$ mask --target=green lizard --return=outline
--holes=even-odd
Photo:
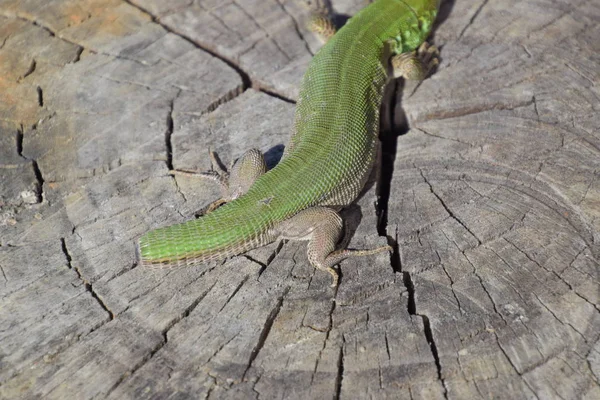
[[[347,257],[369,255],[392,249],[388,246],[365,250],[346,249],[344,243],[336,250],[345,227],[338,211],[356,199],[366,182],[376,159],[378,142],[379,114],[384,86],[390,78],[424,79],[431,67],[437,63],[435,48],[426,46],[425,40],[430,32],[439,7],[439,0],[377,0],[355,15],[335,35],[331,24],[322,18],[316,20],[316,30],[329,37],[327,42],[314,57],[303,78],[296,110],[294,131],[280,163],[267,173],[261,152],[254,149],[246,153],[227,171],[220,168],[213,158],[213,171],[204,175],[218,181],[223,187],[223,198],[213,203],[209,213],[195,220],[150,231],[139,239],[140,264],[150,266],[174,266],[193,265],[234,256],[280,239],[308,240],[308,260],[316,268],[329,272],[333,278],[333,286],[337,286],[338,274],[333,267]]]

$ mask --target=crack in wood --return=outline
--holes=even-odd
[[[393,127],[394,115],[394,107],[391,106],[388,114],[391,126],[390,131],[380,132],[380,165],[379,176],[376,183],[378,200],[376,204],[377,226],[378,235],[388,237],[387,232],[389,201],[393,176],[394,166],[398,144],[398,136],[408,132],[408,125]],[[394,91],[390,100],[390,104],[395,104],[396,100],[395,91]]]
[[[376,211],[378,218],[377,229],[380,236],[386,236],[393,249],[390,259],[391,266],[394,272],[402,275],[403,283],[408,293],[407,306],[408,315],[419,316],[423,322],[423,333],[429,345],[436,369],[438,380],[442,386],[444,399],[448,399],[448,389],[442,373],[442,368],[437,347],[433,335],[429,319],[426,315],[417,313],[415,297],[415,289],[410,273],[403,270],[401,253],[398,241],[398,232],[397,228],[393,238],[387,233],[389,201],[398,141],[398,136],[407,132],[409,128],[406,118],[401,118],[404,122],[399,125],[395,124],[394,106],[390,108],[388,115],[390,124],[390,131],[380,135],[382,145],[381,156],[381,168],[377,184],[378,200],[376,204]],[[392,93],[390,104],[396,104],[396,97],[400,87]],[[340,351],[341,368],[343,374],[343,345]],[[424,176],[422,170],[414,166],[420,171],[423,178],[429,185],[431,192],[435,195],[431,186]],[[339,399],[341,383],[340,377],[339,388],[334,398]],[[389,346],[386,335],[386,347],[389,359]],[[447,209],[449,216],[454,215]],[[445,208],[445,204],[438,198]],[[480,240],[473,235],[478,241]]]
[[[488,2],[490,0],[484,0],[477,9],[467,24],[461,31],[458,36],[457,40],[460,40],[463,36],[467,29],[472,25],[474,21],[480,13],[483,8]]]
[[[337,305],[336,299],[339,288],[337,285],[334,289],[334,295],[328,315],[329,321],[328,325],[325,331],[325,337],[323,341],[323,346],[319,351],[311,377],[311,386],[314,382],[314,379],[321,361],[323,352],[326,349],[330,334],[333,328],[333,314],[336,309]],[[304,317],[301,325],[306,326],[316,331],[323,332],[322,330],[316,329],[304,324]],[[342,336],[343,343],[340,347],[340,351],[343,351],[345,341]],[[339,375],[339,368],[338,373]]]
[[[389,342],[387,334],[387,331],[384,331],[384,340],[385,344],[386,352],[388,359],[388,361],[391,361],[391,356]]]
[[[148,361],[154,357],[154,355],[166,345],[166,341],[161,341],[151,349],[149,353],[145,356],[136,364],[130,369],[122,374],[117,380],[108,390],[105,395],[105,398],[108,398],[112,392],[118,388],[126,379],[133,375],[141,368],[146,365]]]
[[[0,42],[0,50],[4,47],[7,41],[11,38],[12,34],[8,34],[3,40],[1,44]]]
[[[130,85],[139,87],[147,90],[151,90],[164,93],[167,93],[166,90],[155,87],[145,84],[133,81],[129,81],[120,79],[113,78],[109,76],[93,74],[90,75],[96,77],[113,82],[122,85]],[[182,89],[174,85],[170,85],[181,91]]]
[[[205,110],[200,113],[200,115],[204,115],[209,113],[215,110],[220,106],[234,99],[243,93],[247,89],[242,85],[230,90],[222,96],[213,102],[208,105]]]
[[[74,64],[80,61],[81,57],[82,54],[85,49],[84,47],[80,46],[78,46],[77,51],[75,55],[75,58],[69,63]]]
[[[219,310],[219,314],[224,309],[235,296],[239,291],[244,284],[248,281],[250,275],[246,275],[235,288],[232,292],[228,297],[222,306]]]
[[[215,286],[217,282],[216,280],[215,282],[196,298],[189,306],[184,309],[182,313],[172,321],[168,326],[163,329],[162,334],[165,344],[168,342],[168,332],[176,325],[184,319],[188,317],[190,314]]]
[[[465,312],[462,308],[461,302],[460,301],[454,289],[454,281],[453,279],[446,269],[444,263],[440,262],[440,266],[441,266],[443,271],[448,278],[450,282],[450,288],[455,299],[456,300],[459,311],[461,314],[465,314]]]
[[[222,343],[204,363],[204,365],[208,365],[212,360],[218,354],[230,343],[236,338],[238,337],[238,333],[234,335],[226,341]]]
[[[243,254],[239,255],[243,258],[244,258],[251,262],[259,265],[261,267],[260,268],[257,275],[258,275],[259,278],[261,274],[266,270],[267,266],[267,264],[260,261],[246,254]]]
[[[17,155],[24,159],[31,162],[34,175],[36,179],[35,186],[35,194],[37,203],[42,203],[44,199],[44,192],[43,190],[45,181],[42,174],[40,169],[36,160],[26,157],[23,153],[24,129],[23,125],[20,124],[15,136],[15,140]],[[35,126],[32,128],[35,129]]]
[[[572,325],[571,323],[562,321],[556,314],[556,313],[549,308],[534,291],[532,294],[537,300],[559,323],[564,326],[568,326],[581,337],[584,343],[588,344],[588,340],[587,340],[585,335]]]
[[[72,257],[69,252],[67,247],[65,238],[60,238],[61,246],[62,251],[66,258],[67,262],[67,267],[75,272],[80,280],[83,282],[85,288],[90,294],[97,302],[100,306],[109,316],[109,321],[112,321],[115,317],[114,313],[107,306],[98,294],[94,290],[92,285],[82,274],[80,270],[77,266],[72,263]]]
[[[417,312],[415,297],[415,288],[409,271],[401,271],[404,285],[408,293],[407,308],[409,315],[420,317],[423,323],[423,333],[429,345],[432,356],[434,360],[437,374],[437,378],[442,384],[444,398],[448,400],[448,389],[442,373],[442,368],[437,346],[433,334],[428,316]],[[387,346],[387,337],[386,339],[386,348]],[[388,350],[388,357],[389,355],[389,348]]]
[[[506,110],[510,111],[519,108],[531,106],[533,103],[532,99],[524,101],[519,101],[513,104],[512,103],[506,104],[499,103],[493,104],[485,104],[481,105],[455,108],[456,109],[439,110],[421,114],[413,119],[413,123],[419,122],[440,120],[457,118],[496,110]],[[517,84],[521,82],[511,82],[511,87]],[[525,82],[527,79],[523,79]]]
[[[17,83],[19,83],[26,78],[35,72],[37,64],[36,60],[34,59],[33,59],[27,71],[22,76],[17,79]]]
[[[468,228],[464,222],[457,217],[454,213],[446,204],[438,193],[434,190],[432,185],[427,178],[421,169],[417,168],[425,182],[428,186],[431,193],[436,197],[450,217],[460,224],[467,232],[477,240],[479,246],[483,242]]]
[[[282,249],[286,241],[284,240],[280,240],[276,247],[267,258],[265,262],[263,262],[247,254],[242,254],[241,256],[254,263],[259,264],[260,268],[257,274],[257,281],[261,281],[260,280],[261,275],[265,272],[267,268],[279,253]]]
[[[296,101],[281,94],[277,93],[274,91],[261,86],[257,88],[260,92],[264,93],[270,96],[283,101],[290,104],[296,104]]]
[[[166,165],[169,171],[173,171],[173,157],[172,136],[174,128],[174,122],[173,118],[174,104],[179,95],[181,92],[180,90],[175,97],[170,101],[169,108],[166,119],[165,143],[166,151]]]
[[[45,182],[40,169],[38,165],[37,161],[33,160],[29,160],[32,162],[32,166],[36,180],[35,190],[36,194],[36,199],[37,203],[42,203],[44,200],[44,182]]]
[[[334,400],[339,400],[340,398],[344,372],[344,355],[343,353],[345,345],[345,339],[342,334],[342,345],[340,346],[337,364],[337,373],[335,381],[335,387]]]
[[[39,86],[36,87],[37,97],[37,102],[39,107],[43,107],[44,105],[43,95],[43,91],[41,87]]]
[[[8,281],[4,270],[1,264],[0,266],[0,271],[2,274],[3,278],[5,282],[5,285]]]
[[[517,246],[517,245],[507,238],[502,238],[511,245],[518,251],[526,257],[526,258],[545,271],[555,276],[558,280],[566,285],[574,294],[593,307],[598,311],[600,311],[600,307],[596,304],[592,302],[584,296],[579,293],[575,288],[556,271],[548,268],[538,262],[533,258],[526,252]],[[573,261],[570,266],[572,266],[573,263],[582,252],[586,249],[588,249],[587,245],[578,253]]]
[[[426,135],[445,140],[452,141],[469,146],[470,147],[475,147],[475,144],[460,140],[455,138],[447,137],[441,135],[437,135],[433,133],[427,131],[421,128],[416,127],[415,130],[420,132]]]
[[[424,334],[427,341],[430,347],[431,352],[434,359],[435,364],[437,371],[437,379],[441,382],[443,389],[443,394],[445,399],[448,399],[448,389],[444,378],[442,374],[442,368],[437,347],[436,343],[434,339],[429,319],[425,314],[415,314],[420,316],[423,322],[424,330]]]
[[[512,368],[521,379],[528,388],[529,388],[536,399],[540,399],[539,398],[536,392],[525,378],[524,374],[548,361],[549,359],[545,359],[541,362],[536,364],[535,366],[525,370],[521,372],[519,369],[510,357],[504,348],[501,344],[498,336],[496,332],[492,330],[491,332],[495,338],[496,344],[507,361]]]
[[[498,315],[501,318],[505,325],[509,325],[505,318],[503,314],[499,312],[498,308],[494,299],[489,291],[485,285],[483,278],[479,274],[477,268],[473,262],[472,263],[465,251],[462,253],[465,259],[471,266],[473,275],[477,278],[483,290],[486,294],[493,308],[494,313]]]
[[[105,397],[107,397],[123,383],[128,378],[132,376],[155,356],[168,342],[168,332],[176,325],[184,319],[188,317],[190,314],[214,287],[217,283],[216,281],[198,297],[177,317],[166,327],[161,332],[162,339],[139,363],[135,365],[129,370],[122,375],[108,391]],[[202,273],[194,282],[204,275]]]
[[[248,73],[232,60],[222,55],[205,45],[197,42],[191,38],[162,23],[159,19],[146,9],[134,3],[130,0],[124,0],[124,2],[151,18],[152,21],[160,26],[168,32],[182,39],[191,44],[198,49],[203,51],[218,59],[226,64],[238,73],[242,81],[243,86],[241,92],[244,92],[247,88],[252,87],[252,82]]]
[[[282,0],[277,0],[277,2],[282,11],[289,16],[292,21],[295,31],[300,40],[303,42],[308,53],[312,56],[314,56],[313,52],[311,51],[307,41],[306,40],[304,36],[301,32],[299,26],[299,24],[294,15],[289,12],[288,11],[285,6],[281,1]]]
[[[81,49],[76,56],[74,60],[70,61],[70,63],[74,63],[78,61],[80,56],[84,49],[84,47],[74,42],[59,35],[47,26],[41,24],[38,20],[30,18],[28,15],[24,15],[17,13],[14,16],[0,15],[6,18],[11,19],[18,19],[32,24],[47,32],[50,36]]]
[[[277,302],[267,317],[263,326],[263,328],[255,345],[251,352],[248,360],[247,365],[242,375],[241,381],[244,381],[247,374],[251,367],[252,367],[253,363],[263,347],[270,332],[274,322],[278,315],[281,310],[285,296],[286,296],[290,289],[290,286],[288,286],[277,299]]]
[[[26,158],[23,154],[23,147],[24,133],[24,129],[22,124],[20,124],[20,126],[17,130],[15,137],[15,140],[17,155],[23,158]]]
[[[232,91],[209,106],[207,112],[213,111],[220,105],[225,103],[239,96],[249,88],[252,88],[289,103],[296,103],[293,99],[288,98],[285,94],[279,93],[274,88],[267,88],[262,84],[251,79],[250,74],[243,69],[236,61],[226,56],[219,53],[218,51],[206,44],[198,42],[188,36],[161,22],[160,19],[152,14],[146,9],[134,3],[130,0],[123,0],[128,4],[145,14],[155,23],[159,25],[168,32],[182,39],[191,44],[198,49],[203,51],[223,62],[231,68],[239,75],[242,82],[242,86],[236,90]],[[273,40],[274,44],[279,48],[278,43],[267,35],[267,38]],[[256,41],[251,48],[258,44],[264,37]],[[290,58],[285,52],[281,51],[286,57]],[[238,54],[238,59],[244,54]]]

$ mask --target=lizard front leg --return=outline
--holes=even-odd
[[[309,262],[316,268],[330,273],[332,277],[332,287],[337,286],[339,274],[333,267],[343,260],[349,257],[364,256],[392,250],[391,246],[384,246],[372,249],[359,250],[342,248],[335,250],[344,229],[344,224],[342,219],[336,211],[327,207],[317,206],[303,210],[292,217],[280,223],[275,229],[282,239],[301,240],[308,240],[307,253]],[[345,248],[345,239],[342,244]]]
[[[425,79],[428,75],[439,63],[438,58],[439,52],[435,46],[429,46],[427,42],[423,42],[417,51],[408,52],[395,55],[391,59],[391,66],[393,70],[393,77],[396,78],[402,77],[409,80],[415,80],[419,81]]]
[[[230,166],[229,171],[221,166],[220,162],[218,161],[216,153],[210,152],[212,170],[204,172],[190,172],[175,170],[170,172],[171,175],[176,175],[193,176],[211,180],[217,182],[221,188],[221,198],[216,200],[210,204],[206,210],[206,213],[212,212],[220,206],[237,198],[246,193],[258,178],[266,172],[266,165],[263,154],[257,149],[251,149],[246,152]]]
[[[331,18],[328,14],[326,9],[318,12],[313,13],[309,21],[308,25],[308,29],[315,33],[320,40],[324,44],[328,42],[330,38],[334,36],[336,32],[336,28]]]

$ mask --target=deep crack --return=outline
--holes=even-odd
[[[378,183],[378,201],[376,206],[378,218],[377,230],[380,236],[386,236],[389,244],[394,248],[391,257],[391,265],[394,272],[402,275],[403,283],[408,293],[407,308],[409,315],[421,317],[423,324],[423,332],[429,346],[436,368],[438,379],[442,384],[444,398],[448,399],[448,391],[442,373],[442,369],[437,347],[433,335],[429,319],[426,315],[417,313],[414,284],[409,272],[403,270],[401,253],[398,238],[398,232],[396,231],[394,237],[388,234],[388,213],[393,173],[398,141],[398,136],[407,132],[409,128],[405,116],[399,116],[403,123],[399,126],[394,124],[396,118],[393,107],[387,114],[389,117],[390,131],[381,134],[380,139],[382,143],[381,168]],[[389,104],[396,105],[396,93],[403,89],[399,85],[392,95]],[[430,184],[430,189],[446,209],[452,215],[441,200],[433,191]],[[336,393],[339,399],[339,389]]]
[[[417,312],[415,297],[415,288],[410,274],[406,271],[402,271],[404,285],[407,290],[408,294],[407,309],[409,314],[411,315],[420,317],[423,323],[423,333],[429,345],[430,349],[436,368],[438,381],[439,380],[442,385],[444,398],[448,399],[448,392],[445,380],[442,374],[442,368],[436,343],[433,334],[428,316]]]
[[[165,143],[166,151],[166,164],[169,171],[173,171],[173,161],[172,156],[173,158],[172,139],[171,141],[174,128],[173,113],[174,107],[174,103],[177,97],[171,100],[168,113],[166,119]]]
[[[43,95],[43,91],[41,87],[39,86],[36,87],[37,96],[37,100],[39,107],[43,107],[44,105]]]
[[[415,292],[414,285],[411,276],[407,271],[402,272],[403,283],[406,289],[408,294],[407,309],[409,315],[417,315],[416,311]]]
[[[23,153],[24,129],[23,125],[21,124],[16,133],[15,140],[17,154],[22,158],[32,163],[32,168],[36,179],[35,186],[36,203],[42,203],[44,199],[44,192],[43,190],[45,181],[43,177],[42,173],[36,160],[26,157]]]
[[[45,182],[40,169],[36,161],[31,159],[33,171],[36,178],[36,182],[35,186],[36,192],[36,200],[38,203],[42,203],[44,199],[44,193],[43,189],[44,183]]]
[[[395,271],[402,274],[402,281],[408,295],[406,307],[409,315],[420,317],[423,322],[423,331],[431,352],[437,373],[437,377],[441,384],[444,391],[444,398],[448,399],[448,390],[446,386],[446,382],[442,374],[442,366],[437,348],[429,320],[429,316],[417,312],[417,304],[415,298],[415,286],[409,272],[402,269],[402,258],[399,253],[400,253],[398,245],[394,249],[394,253],[398,253],[397,258],[397,264],[393,265]],[[397,233],[396,234],[396,243],[398,242]]]
[[[85,50],[84,47],[80,46],[78,46],[77,52],[74,58],[70,63],[74,64],[75,63],[79,62],[81,58],[81,56],[84,50]]]
[[[394,126],[395,117],[394,112],[397,99],[397,90],[392,90],[389,101],[383,104],[380,114],[389,116],[389,120],[385,121],[381,120],[381,131],[379,138],[381,143],[380,152],[381,159],[380,164],[379,178],[377,184],[377,202],[376,206],[377,222],[377,230],[379,235],[390,237],[387,234],[389,199],[391,191],[391,185],[393,177],[394,165],[397,151],[398,137],[408,132],[408,125]],[[390,129],[384,130],[387,125]]]
[[[437,371],[438,379],[442,384],[444,391],[444,396],[447,400],[448,396],[446,385],[442,375],[442,369],[436,344],[433,335],[429,319],[426,315],[419,315],[422,319],[424,327],[424,333],[430,347],[431,352],[436,366]]]
[[[20,125],[20,126],[17,130],[15,138],[16,146],[17,153],[20,157],[25,158],[22,153],[23,153],[23,139],[24,141],[23,125]]]
[[[344,371],[344,357],[343,352],[345,344],[344,338],[342,335],[342,344],[340,348],[337,365],[337,373],[335,383],[336,391],[335,389],[334,398],[336,400],[340,399],[343,377]]]

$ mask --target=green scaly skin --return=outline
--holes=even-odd
[[[336,210],[348,205],[355,199],[363,187],[375,161],[378,140],[379,114],[383,90],[389,76],[389,59],[391,55],[415,51],[429,35],[439,7],[439,0],[378,0],[357,13],[314,57],[303,79],[296,112],[294,132],[281,162],[270,171],[259,177],[245,194],[199,219],[151,231],[139,239],[140,264],[166,266],[191,265],[236,255],[286,236],[283,225],[301,211],[318,206],[326,206]]]

